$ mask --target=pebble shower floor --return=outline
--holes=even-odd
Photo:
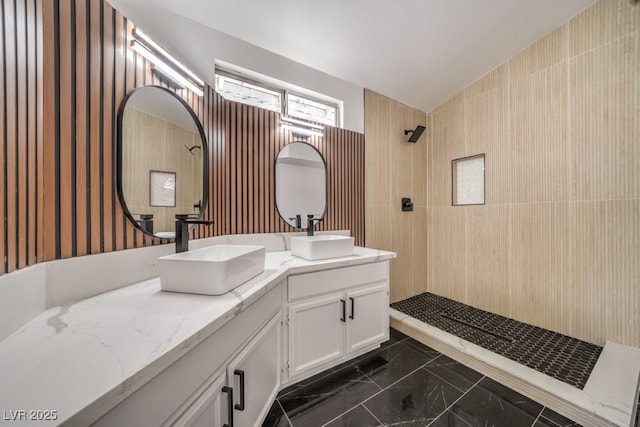
[[[602,350],[602,347],[567,336],[488,312],[430,293],[425,293],[391,304],[391,307],[410,316],[538,371],[578,388],[583,389]]]

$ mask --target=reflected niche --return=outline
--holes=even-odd
[[[327,190],[326,177],[326,163],[320,152],[310,144],[301,141],[297,141],[284,146],[277,155],[275,170],[275,186],[276,206],[282,219],[294,228],[307,228],[307,218],[310,214],[317,220],[323,219],[326,209]]]
[[[202,216],[207,202],[208,186],[207,176],[208,172],[207,147],[203,129],[195,114],[185,101],[172,91],[162,87],[146,86],[137,89],[127,95],[121,104],[118,115],[117,132],[118,177],[117,192],[126,215],[137,227],[146,233],[163,238],[173,238],[175,234],[175,214],[186,214],[196,217]]]

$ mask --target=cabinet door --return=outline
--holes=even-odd
[[[226,416],[222,416],[223,401],[226,402],[227,397],[223,396],[222,389],[225,383],[226,378],[224,373],[218,376],[205,390],[198,398],[176,421],[172,426],[179,427],[221,427],[223,424],[222,419],[226,420]]]
[[[247,427],[261,424],[275,397],[280,385],[281,358],[281,316],[278,312],[260,332],[228,366],[227,371],[227,384],[233,389],[234,415],[234,425]]]
[[[289,376],[293,377],[313,368],[341,358],[345,354],[344,349],[346,313],[346,301],[343,293],[339,293],[316,298],[299,303],[290,305],[288,312],[289,316]]]
[[[347,324],[347,353],[354,352],[377,342],[382,342],[387,340],[389,331],[388,300],[388,288],[386,283],[382,283],[361,288],[347,293],[346,297],[347,301],[347,311],[348,315]]]

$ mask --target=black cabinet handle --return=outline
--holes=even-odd
[[[233,388],[226,386],[222,387],[222,392],[228,394],[227,403],[228,401],[228,422],[227,424],[223,424],[223,427],[233,427],[234,423],[233,422]]]
[[[350,319],[354,319],[355,312],[354,311],[354,298],[350,297],[351,307],[351,313],[349,317]]]
[[[240,384],[239,388],[240,392],[240,402],[239,404],[235,404],[235,409],[242,411],[244,411],[245,407],[245,372],[242,370],[235,369],[237,370],[234,370],[234,376],[237,376],[236,375],[240,377]]]
[[[346,301],[343,299],[341,299],[341,306],[342,310],[341,319],[339,319],[343,322],[346,322]]]

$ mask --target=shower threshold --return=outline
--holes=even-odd
[[[635,425],[640,371],[640,349],[607,342],[604,348],[474,308],[430,293],[426,293],[391,305],[390,325],[400,331],[539,402],[585,426],[602,426],[606,425],[631,426]]]

